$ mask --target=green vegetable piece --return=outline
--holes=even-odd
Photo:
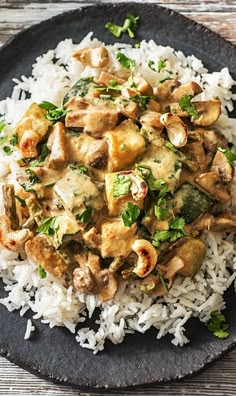
[[[185,222],[183,218],[177,218],[169,221],[169,230],[165,230],[161,231],[159,230],[155,231],[153,238],[152,244],[156,247],[160,247],[161,242],[167,241],[171,242],[171,243],[176,241],[178,239],[186,235],[184,228]]]
[[[13,152],[13,151],[10,146],[5,146],[4,145],[3,150],[9,157]]]
[[[4,130],[6,126],[6,122],[4,120],[0,120],[0,133]]]
[[[41,233],[52,236],[56,234],[59,228],[60,218],[60,216],[55,216],[53,217],[49,217],[43,220],[43,221],[37,229],[36,231],[37,233]]]
[[[91,220],[92,214],[92,207],[89,207],[85,209],[81,214],[77,214],[75,217],[77,221],[79,221],[83,223],[87,223]]]
[[[175,153],[178,153],[179,152],[177,148],[170,142],[169,141],[165,141],[165,145],[167,148]]]
[[[138,23],[139,17],[131,14],[127,16],[124,22],[123,26],[121,26],[111,23],[113,22],[108,22],[105,24],[105,28],[107,28],[115,37],[120,38],[122,34],[123,33],[127,32],[130,38],[134,38]]]
[[[124,151],[126,148],[126,146],[123,142],[120,146],[121,151]]]
[[[218,311],[215,311],[211,312],[211,317],[205,324],[209,331],[211,331],[215,337],[217,337],[223,339],[227,338],[229,336],[229,332],[225,331],[228,329],[229,325],[229,324],[226,323],[226,320],[224,315]]]
[[[182,96],[179,102],[179,105],[182,111],[186,111],[193,119],[197,119],[199,118],[199,114],[197,112],[195,104],[192,102],[191,101],[191,96],[186,94]]]
[[[183,183],[179,189],[175,194],[174,200],[176,209],[178,214],[183,218],[184,218],[186,223],[189,224],[196,220],[196,219],[210,207],[211,199],[207,195],[194,186],[188,183]]]
[[[151,192],[155,191],[159,191],[159,193],[158,197],[160,198],[164,196],[169,190],[165,180],[163,179],[157,179],[159,180],[154,179],[150,166],[141,164],[137,164],[136,167],[136,168],[141,174],[141,175],[147,183],[148,185],[148,187]]]
[[[153,71],[156,72],[155,65],[154,67],[155,63],[153,60],[150,60],[148,63],[149,68]]]
[[[226,148],[225,149],[220,147],[218,147],[218,150],[223,153],[226,157],[228,162],[231,166],[235,167],[235,165],[234,161],[236,161],[236,154],[233,153],[230,149]]]
[[[46,158],[50,151],[49,150],[46,144],[45,143],[42,147],[41,152],[39,158],[39,162],[44,162]]]
[[[120,52],[118,53],[117,53],[116,57],[120,64],[124,67],[131,70],[134,70],[136,63],[135,61],[129,58],[124,54]]]
[[[16,146],[18,142],[18,135],[16,132],[12,137],[9,142],[12,146]]]
[[[118,197],[122,195],[128,194],[130,190],[131,182],[130,178],[129,176],[117,174],[114,178],[113,191],[113,197]]]
[[[40,180],[36,174],[32,169],[29,168],[24,171],[26,172],[24,173],[29,174],[29,181],[31,185],[35,184],[40,182]]]
[[[121,212],[122,219],[125,226],[131,227],[133,223],[137,220],[140,214],[140,208],[136,205],[130,202],[128,202],[128,207]]]
[[[130,101],[132,101],[136,103],[141,110],[146,110],[147,108],[148,103],[151,98],[150,96],[142,95],[137,94],[130,98]]]
[[[89,77],[87,78],[82,78],[77,81],[72,87],[70,90],[65,96],[63,100],[63,105],[65,105],[72,97],[77,96],[83,97],[87,95],[89,88],[90,84],[93,80],[93,77]]]
[[[166,205],[166,199],[162,198],[159,198],[155,206],[154,207],[154,213],[158,220],[162,221],[170,217],[170,214],[168,210],[162,207]]]
[[[43,279],[47,276],[47,274],[43,267],[40,265],[38,265],[38,273],[40,278]]]
[[[64,109],[64,107],[63,106],[58,108],[53,104],[49,102],[45,101],[44,101],[38,105],[42,108],[48,111],[44,114],[44,116],[45,118],[53,123],[55,123],[65,117],[66,115],[70,110],[71,109]]]
[[[168,288],[164,279],[162,275],[160,274],[159,273],[159,277],[162,285],[164,289],[166,294],[170,293],[169,292]]]
[[[15,198],[20,202],[21,206],[21,207],[25,208],[26,207],[26,203],[24,199],[23,199],[17,195],[15,195]]]
[[[161,70],[166,68],[166,61],[161,59],[158,61],[157,68],[158,66],[157,72],[158,70],[158,74]]]
[[[123,27],[120,26],[112,23],[113,22],[108,22],[105,24],[105,28],[107,28],[110,32],[111,33],[117,38],[120,38],[123,32]]]
[[[159,80],[159,83],[162,83],[166,81],[171,79],[171,77],[169,76],[164,77],[163,79]]]

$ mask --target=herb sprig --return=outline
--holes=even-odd
[[[212,312],[211,313],[211,317],[205,324],[209,331],[211,331],[215,337],[217,337],[223,339],[227,338],[229,336],[229,332],[225,331],[227,330],[229,326],[226,322],[225,316],[220,312],[218,311],[214,311]]]
[[[121,215],[123,222],[125,226],[131,227],[133,223],[137,220],[140,214],[140,208],[136,205],[130,202],[128,202],[128,204],[127,209],[122,210]]]
[[[123,33],[128,33],[129,36],[132,40],[135,36],[135,33],[137,29],[138,25],[139,17],[131,14],[128,14],[123,24],[123,26],[118,25],[111,22],[107,22],[105,25],[105,29],[106,27],[116,38],[120,38]]]
[[[182,111],[185,111],[195,120],[199,118],[199,115],[196,108],[195,104],[192,102],[191,101],[191,96],[186,94],[182,96],[179,102],[179,105]]]

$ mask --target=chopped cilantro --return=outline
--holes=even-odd
[[[38,265],[38,273],[40,278],[43,279],[47,276],[47,274],[43,267],[40,265]]]
[[[161,243],[165,241],[174,242],[178,239],[186,235],[184,228],[185,222],[183,218],[176,218],[178,219],[173,219],[169,221],[169,230],[156,230],[154,234],[152,243],[155,247],[159,247]]]
[[[162,198],[159,198],[156,204],[155,206],[154,204],[154,210],[155,216],[156,216],[158,220],[162,221],[170,217],[170,214],[168,210],[164,208],[163,209],[163,205],[165,208],[166,203],[166,199]]]
[[[18,142],[18,134],[16,133],[14,134],[13,135],[9,142],[12,146],[16,146]]]
[[[179,105],[182,111],[186,111],[194,120],[199,118],[199,114],[197,112],[195,104],[192,102],[191,101],[191,96],[186,94],[182,96],[179,102]]]
[[[115,37],[120,38],[122,34],[127,32],[130,38],[134,38],[135,33],[137,28],[139,17],[131,14],[127,16],[122,26],[117,25],[111,22],[107,22],[105,25],[105,29],[106,27]]]
[[[138,49],[139,47],[140,49],[140,42],[138,42],[133,46]]]
[[[148,185],[148,187],[151,192],[155,191],[159,191],[159,198],[164,196],[169,190],[167,185],[164,179],[160,179],[156,180],[153,176],[150,166],[141,164],[137,164],[136,167],[136,169],[140,172],[142,177],[144,178]]]
[[[121,214],[124,225],[129,227],[136,221],[140,214],[140,208],[136,205],[132,203],[128,202],[128,207],[121,212]]]
[[[142,95],[137,94],[130,98],[130,101],[132,101],[136,103],[140,109],[145,110],[147,109],[147,106],[150,99],[150,96]]]
[[[13,152],[13,151],[10,146],[5,146],[4,145],[3,150],[9,157]]]
[[[231,166],[235,167],[234,161],[236,161],[236,154],[233,153],[230,149],[226,148],[225,149],[220,147],[218,147],[218,150],[223,153],[226,157],[228,162]]]
[[[121,143],[120,147],[121,151],[124,151],[126,149],[126,145],[123,143]]]
[[[63,100],[63,105],[69,101],[72,97],[76,96],[85,97],[89,90],[89,86],[92,81],[93,81],[93,77],[88,77],[86,78],[81,78],[74,84],[70,90],[65,96]]]
[[[77,221],[79,221],[83,223],[87,223],[91,220],[92,212],[92,207],[90,207],[86,208],[81,214],[78,214],[75,216]]]
[[[29,168],[24,171],[26,172],[24,173],[29,174],[29,181],[31,185],[35,184],[40,182],[40,180],[36,174],[32,169]]]
[[[131,182],[130,177],[125,175],[120,174],[116,174],[114,178],[113,191],[113,197],[118,197],[122,195],[128,194],[130,190]]]
[[[161,59],[160,58],[157,65],[157,69],[158,73],[163,69],[167,68],[166,67],[166,61]]]
[[[56,234],[59,228],[60,218],[60,216],[56,216],[52,217],[49,217],[43,220],[43,221],[36,231],[37,233],[41,233],[52,236]]]
[[[39,106],[47,111],[44,115],[44,116],[47,120],[52,122],[54,123],[58,121],[66,115],[70,110],[71,109],[66,109],[62,106],[63,107],[58,107],[51,103],[46,101],[43,101],[43,102],[39,104]]]
[[[70,164],[69,167],[69,168],[73,170],[77,170],[80,174],[86,174],[88,172],[88,168],[86,166],[77,164],[77,162],[74,162]]]
[[[208,329],[208,330],[212,332],[214,336],[222,339],[226,338],[230,335],[229,334],[226,330],[227,330],[229,326],[226,322],[225,316],[221,313],[217,311],[213,311],[212,313],[211,311],[211,317],[205,324]]]
[[[120,64],[124,67],[131,70],[134,70],[136,64],[135,61],[127,57],[126,56],[126,55],[120,52],[118,53],[117,53],[116,57]]]
[[[0,120],[0,133],[4,130],[6,126],[6,122],[4,120]]]
[[[151,70],[156,72],[155,66],[154,68],[155,62],[152,60],[151,59],[148,63],[148,65]]]
[[[44,162],[46,158],[50,151],[49,150],[46,144],[45,143],[42,147],[41,152],[39,158],[39,162]]]
[[[15,198],[20,202],[21,206],[21,207],[25,208],[26,207],[26,203],[25,200],[20,197],[21,196],[15,195]]]

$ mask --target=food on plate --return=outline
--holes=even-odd
[[[231,89],[233,82],[226,68],[217,74],[208,74],[200,61],[151,42],[142,42],[139,48],[123,45],[106,46],[95,39],[91,41],[89,36],[76,46],[69,40],[60,43],[56,50],[40,57],[34,67],[33,80],[17,81],[16,91],[22,92],[21,100],[10,99],[0,102],[0,110],[4,116],[1,122],[2,135],[1,140],[3,168],[1,176],[3,207],[0,219],[0,241],[2,249],[1,275],[8,285],[9,296],[1,300],[8,308],[26,310],[30,308],[49,325],[64,325],[74,332],[76,325],[84,320],[87,307],[90,317],[97,305],[101,309],[98,332],[80,327],[76,336],[81,345],[97,351],[103,349],[105,339],[110,338],[114,343],[121,342],[126,332],[144,331],[152,325],[159,329],[158,338],[169,331],[175,334],[174,344],[182,345],[188,341],[184,334],[184,323],[192,316],[197,316],[223,338],[228,335],[224,321],[218,312],[224,307],[222,293],[233,281],[236,274],[227,269],[234,254],[234,233],[236,229],[236,215],[234,209],[234,147],[233,122],[228,117],[225,106],[231,110]],[[117,37],[125,32],[133,34],[124,23],[123,27],[116,26]],[[23,305],[17,301],[15,289],[22,297]],[[24,99],[24,91],[32,92],[30,99]],[[128,16],[134,31],[137,21]],[[51,67],[59,77],[47,75]],[[211,325],[211,320],[219,320],[219,326]],[[47,77],[53,83],[44,86]],[[181,323],[181,332],[177,332],[177,323]],[[106,27],[114,33],[114,25]],[[116,327],[112,331],[112,320]]]

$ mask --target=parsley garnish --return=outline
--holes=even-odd
[[[122,34],[127,32],[130,38],[134,38],[134,35],[137,28],[139,17],[130,14],[130,15],[127,16],[123,24],[123,26],[121,26],[111,23],[113,22],[108,22],[105,24],[105,28],[107,28],[115,37],[120,38],[120,37]]]
[[[129,58],[124,54],[120,52],[118,53],[117,53],[116,57],[120,64],[124,67],[131,70],[134,70],[136,64],[135,61]]]
[[[4,145],[3,150],[9,157],[13,152],[13,151],[10,146],[5,146]]]
[[[197,119],[199,118],[199,114],[197,112],[195,104],[192,102],[191,101],[191,96],[186,94],[182,96],[179,102],[179,105],[182,111],[186,111],[193,119]]]
[[[40,278],[43,279],[47,276],[47,274],[43,267],[40,265],[38,265],[38,273]]]
[[[154,204],[154,213],[158,220],[162,221],[170,217],[170,214],[168,210],[162,207],[166,205],[166,199],[162,198],[159,198],[156,204],[155,206]]]
[[[88,168],[86,166],[82,165],[78,165],[77,162],[74,162],[70,164],[69,167],[70,169],[79,171],[80,174],[86,174],[88,172]]]
[[[205,324],[208,329],[208,330],[212,332],[214,336],[222,339],[226,338],[230,335],[229,334],[226,330],[227,330],[229,326],[226,322],[225,316],[221,313],[217,311],[213,311],[212,313],[211,311],[211,317]]]
[[[218,150],[223,153],[226,157],[228,162],[231,166],[235,167],[234,161],[236,161],[236,154],[233,153],[230,149],[226,148],[225,149],[220,147],[218,147]]]
[[[138,49],[139,47],[140,49],[140,42],[138,42],[133,46]]]
[[[16,133],[14,134],[13,135],[9,142],[12,146],[16,146],[18,142],[18,134]]]
[[[130,190],[131,182],[130,177],[125,175],[117,174],[116,174],[114,178],[113,191],[113,197],[118,197],[122,195],[128,194]]]
[[[71,109],[66,109],[62,106],[63,107],[58,107],[51,103],[46,101],[44,101],[38,105],[40,106],[40,107],[48,111],[44,115],[44,116],[47,120],[52,122],[54,123],[58,121],[62,118],[66,116],[66,115],[70,110]]]
[[[90,77],[86,78],[82,78],[77,81],[66,95],[63,100],[63,105],[69,101],[72,97],[76,96],[85,97],[88,92],[90,83],[93,81],[93,77]]]
[[[126,149],[126,145],[123,143],[121,143],[120,147],[121,151],[124,151]]]
[[[136,221],[140,214],[140,208],[136,205],[132,203],[128,202],[128,207],[121,212],[121,214],[124,225],[129,227]]]
[[[166,60],[164,60],[160,59],[158,62],[157,66],[158,70],[157,68],[158,73],[163,69],[167,68],[166,67]]]
[[[174,242],[178,239],[186,235],[184,228],[185,222],[183,218],[176,218],[178,219],[174,219],[170,220],[169,225],[169,230],[159,230],[155,231],[153,238],[152,244],[156,247],[159,247],[161,243],[165,241]]]
[[[75,217],[77,221],[79,221],[83,223],[87,223],[91,220],[92,212],[92,207],[89,207],[85,209],[81,214],[77,214]]]
[[[151,167],[147,165],[138,164],[137,166],[136,164],[136,169],[140,172],[142,177],[144,178],[148,185],[149,190],[152,191],[159,191],[159,198],[164,196],[169,190],[167,185],[164,179],[157,179],[159,180],[154,179],[151,169]]]
[[[41,233],[52,236],[56,234],[59,228],[60,218],[60,216],[53,216],[55,217],[51,217],[44,219],[40,226],[38,227],[36,231],[37,233]]]
[[[25,208],[26,207],[26,203],[25,200],[20,197],[21,196],[15,195],[15,198],[20,202],[21,206],[21,207]]]
[[[132,101],[136,103],[140,109],[145,110],[147,109],[147,105],[150,99],[150,96],[143,95],[139,95],[137,94],[130,98],[130,101]]]
[[[29,181],[31,185],[35,184],[40,182],[40,180],[36,174],[32,169],[29,168],[24,171],[26,172],[24,173],[29,174]]]

